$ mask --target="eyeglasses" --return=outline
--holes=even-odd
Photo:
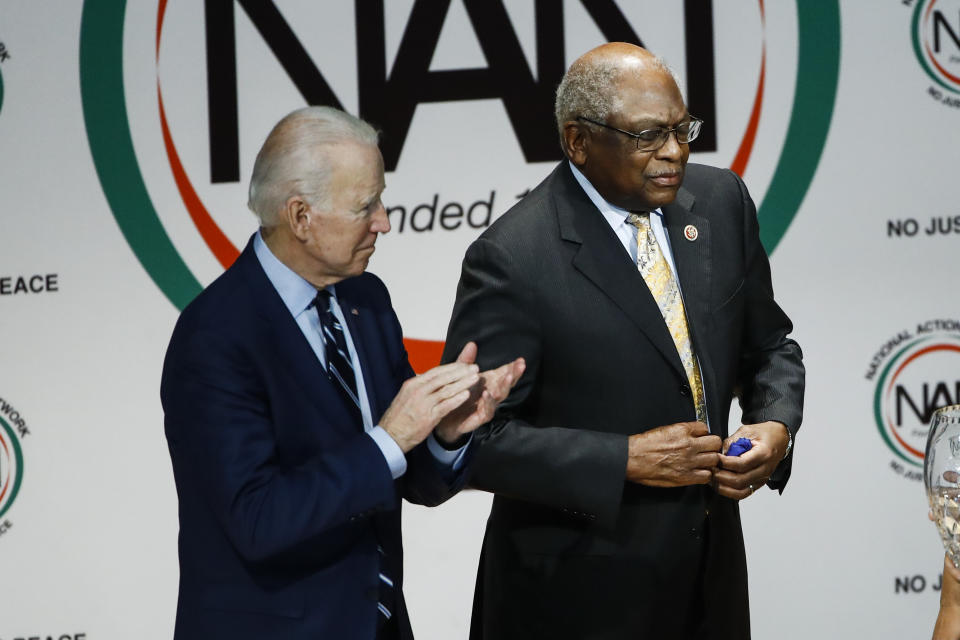
[[[618,132],[635,139],[637,151],[655,151],[662,147],[668,139],[671,133],[675,133],[678,144],[687,144],[696,139],[699,134],[703,120],[691,116],[689,120],[683,122],[672,128],[659,127],[645,130],[635,133],[623,130],[579,115],[576,119]]]

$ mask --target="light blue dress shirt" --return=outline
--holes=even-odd
[[[268,278],[297,324],[319,361],[326,369],[326,355],[318,313],[311,307],[318,291],[315,287],[280,261],[271,251],[258,230],[254,239],[254,251]],[[382,427],[374,425],[359,359],[349,329],[337,300],[334,284],[326,288],[331,294],[331,308],[343,330],[356,379],[364,430],[375,442],[385,457],[393,478],[401,477],[408,468],[405,455],[397,443]],[[461,466],[466,447],[453,451],[444,450],[431,433],[427,440],[427,445],[433,456],[440,462],[456,470]]]
[[[633,263],[637,263],[638,255],[637,238],[638,228],[626,221],[631,212],[611,204],[604,199],[590,182],[573,164],[567,161],[575,178],[588,197],[598,209],[619,239]],[[682,285],[674,263],[670,241],[663,224],[663,212],[658,208],[650,213],[650,226],[676,282],[682,298]],[[696,366],[700,367],[699,359]],[[703,377],[701,368],[701,382]]]
[[[631,212],[611,204],[605,200],[587,179],[573,164],[569,164],[575,178],[587,195],[597,208],[620,240],[633,263],[637,263],[638,255],[637,238],[638,228],[626,221]],[[650,213],[650,226],[679,288],[681,284],[675,268],[670,242],[663,225],[663,212],[658,208]]]

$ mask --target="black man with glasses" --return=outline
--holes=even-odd
[[[475,639],[750,638],[745,553],[737,503],[765,485],[781,492],[790,475],[793,442],[802,418],[804,371],[799,346],[789,337],[791,322],[774,300],[768,259],[760,241],[755,207],[742,180],[731,171],[687,163],[690,144],[705,125],[689,113],[673,75],[661,60],[633,44],[609,43],[587,53],[571,65],[557,91],[556,118],[566,161],[473,243],[466,253],[444,355],[450,361],[469,339],[476,340],[484,369],[519,355],[526,359],[526,372],[491,421],[477,432],[480,443],[470,485],[495,494],[480,560],[471,635]],[[730,432],[727,419],[735,396],[742,409],[741,425]]]

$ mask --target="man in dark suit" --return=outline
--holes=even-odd
[[[556,112],[565,161],[471,245],[466,255],[447,340],[447,360],[471,338],[478,342],[481,367],[522,354],[527,372],[477,437],[481,442],[469,484],[496,494],[486,530],[476,589],[472,637],[490,639],[749,638],[746,569],[738,503],[764,484],[782,490],[790,473],[792,440],[800,424],[804,374],[799,347],[787,337],[792,324],[773,299],[768,260],[759,239],[755,208],[740,178],[729,171],[688,164],[689,144],[701,126],[688,112],[672,74],[660,60],[632,44],[612,43],[588,52],[571,66],[558,90]],[[728,436],[729,406],[736,395],[743,409],[743,426]],[[724,455],[731,443],[743,436],[753,447],[740,457]]]
[[[402,592],[401,497],[427,506],[441,503],[461,486],[469,432],[487,420],[523,370],[521,360],[482,374],[474,362],[477,347],[468,344],[456,362],[414,377],[403,346],[401,330],[382,281],[364,272],[378,235],[391,229],[381,201],[385,175],[375,132],[368,124],[335,109],[316,107],[295,111],[275,126],[258,155],[250,188],[250,206],[260,220],[260,228],[235,263],[184,310],[175,328],[166,356],[161,386],[166,431],[179,498],[181,574],[175,637],[183,639],[412,638]]]

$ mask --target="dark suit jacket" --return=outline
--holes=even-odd
[[[395,482],[380,449],[354,420],[256,258],[251,242],[233,265],[182,312],[168,347],[161,386],[166,431],[179,498],[181,575],[175,637],[181,639],[264,639],[375,638],[381,546],[385,549],[386,571],[402,586],[401,496],[421,504],[437,504],[451,495],[459,479],[445,476],[423,445],[408,453],[408,472]],[[382,281],[369,273],[338,283],[337,295],[357,348],[374,419],[380,418],[405,379],[413,375],[403,346],[401,330]],[[401,593],[396,607],[402,638],[412,637]]]
[[[528,370],[492,422],[477,433],[482,443],[469,484],[496,494],[485,537],[475,599],[473,637],[499,640],[545,638],[749,638],[745,560],[737,504],[702,486],[660,489],[625,482],[628,436],[658,426],[695,419],[695,408],[682,364],[653,297],[616,236],[562,162],[545,181],[493,225],[467,250],[444,355],[450,360],[468,339],[476,340],[483,369],[523,355]],[[731,398],[739,395],[745,423],[779,419],[794,434],[800,425],[804,375],[799,347],[786,337],[792,325],[774,301],[767,257],[759,241],[755,208],[741,180],[729,171],[690,164],[677,199],[662,210],[684,296],[692,339],[702,369],[709,417],[714,432],[725,437]],[[771,479],[771,487],[782,489],[791,469],[788,458]],[[692,223],[700,233],[694,242],[684,238],[683,229]]]

